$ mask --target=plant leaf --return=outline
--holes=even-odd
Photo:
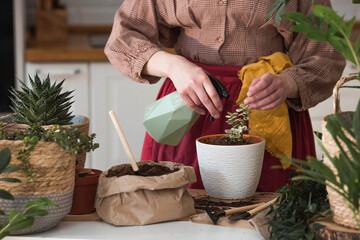
[[[11,158],[11,152],[9,148],[7,148],[0,151],[0,174],[3,171],[10,162]]]
[[[10,166],[6,168],[0,173],[9,173],[17,171],[21,169],[19,166]]]
[[[14,198],[12,194],[4,190],[0,189],[0,198],[8,200],[14,200]]]
[[[22,182],[18,179],[16,178],[0,178],[0,181],[10,182],[15,183]]]

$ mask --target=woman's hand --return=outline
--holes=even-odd
[[[222,104],[219,96],[216,90],[210,80],[207,76],[203,69],[187,60],[187,59],[181,56],[175,55],[160,51],[156,53],[151,57],[146,66],[144,72],[149,75],[153,75],[163,77],[167,77],[171,79],[180,96],[191,109],[203,116],[205,113],[204,106],[214,118],[219,118],[222,110]]]
[[[276,107],[285,101],[287,97],[291,98],[295,98],[299,96],[297,84],[292,80],[284,81],[279,77],[270,73],[267,73],[262,76],[253,80],[249,88],[247,95],[248,96],[244,101],[245,104],[249,105],[249,109],[268,110]]]

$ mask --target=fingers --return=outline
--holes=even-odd
[[[286,96],[286,90],[283,83],[281,79],[274,75],[269,73],[262,75],[262,77],[254,79],[249,88],[248,95],[244,102],[244,103],[249,105],[249,109],[268,110],[274,108],[279,105],[285,100]]]
[[[189,87],[178,90],[179,93],[182,98],[189,107],[196,112],[202,115],[206,115],[204,109],[205,107],[214,118],[219,118],[222,110],[222,104],[218,94],[211,82],[205,74],[202,76],[198,77],[198,81],[190,83]]]
[[[199,95],[201,101],[207,109],[211,115],[215,118],[219,118],[220,117],[220,113],[222,110],[222,104],[219,95],[216,90],[215,88],[209,79],[203,83],[203,88],[199,88],[198,97]]]
[[[168,76],[172,81],[179,94],[185,102],[191,109],[200,114],[205,115],[205,107],[213,117],[216,118],[220,117],[220,111],[222,111],[222,104],[220,99],[217,93],[215,88],[206,74],[203,69],[194,64],[190,62],[186,59],[182,57],[175,57],[171,65],[171,69],[168,71]]]
[[[205,115],[206,113],[200,100],[194,92],[189,92],[191,93],[185,93],[182,95],[180,95],[186,104],[194,111],[201,115]]]

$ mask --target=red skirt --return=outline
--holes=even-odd
[[[212,134],[224,133],[224,130],[230,127],[226,122],[225,116],[227,112],[233,112],[237,108],[236,101],[241,88],[241,82],[238,78],[237,73],[241,68],[240,66],[226,66],[210,65],[195,63],[205,70],[217,77],[224,85],[228,90],[231,98],[222,100],[223,107],[223,111],[220,118],[210,122],[210,117],[209,113],[201,116],[177,146],[166,145],[158,143],[146,132],[141,159],[142,161],[147,160],[170,161],[185,164],[183,165],[192,166],[195,170],[197,182],[188,186],[191,188],[202,189],[204,188],[201,178],[197,158],[195,140],[201,136]],[[315,156],[315,147],[312,127],[308,111],[303,111],[299,112],[289,109],[289,115],[290,119],[293,143],[292,156],[299,159],[306,159],[307,155]],[[270,155],[266,150],[265,153],[261,176],[257,191],[264,192],[273,192],[281,186],[289,182],[289,174],[291,170],[271,169],[272,165],[280,165],[279,159]],[[158,99],[176,90],[171,80],[166,79],[161,88],[157,97]]]

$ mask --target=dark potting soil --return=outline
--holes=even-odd
[[[143,165],[138,165],[139,168],[138,175],[143,176],[159,176],[175,172],[180,170],[177,168],[173,169],[173,170],[167,167],[159,165],[141,164]],[[136,175],[132,168],[130,164],[126,164],[125,166],[120,169],[112,170],[111,168],[108,172],[106,176],[107,178],[112,177],[114,176],[119,177],[127,175]]]
[[[225,210],[233,208],[245,206],[254,204],[254,202],[250,201],[234,201],[230,202],[218,201],[214,201],[210,199],[208,198],[210,197],[203,197],[205,198],[194,199],[196,209],[205,210],[207,204],[209,204],[209,205],[213,211],[217,212],[218,211]]]
[[[226,138],[219,136],[218,136],[216,137],[215,138],[210,140],[210,138],[205,138],[202,142],[207,144],[218,145],[245,145],[249,143],[241,143],[233,141],[230,141]]]

